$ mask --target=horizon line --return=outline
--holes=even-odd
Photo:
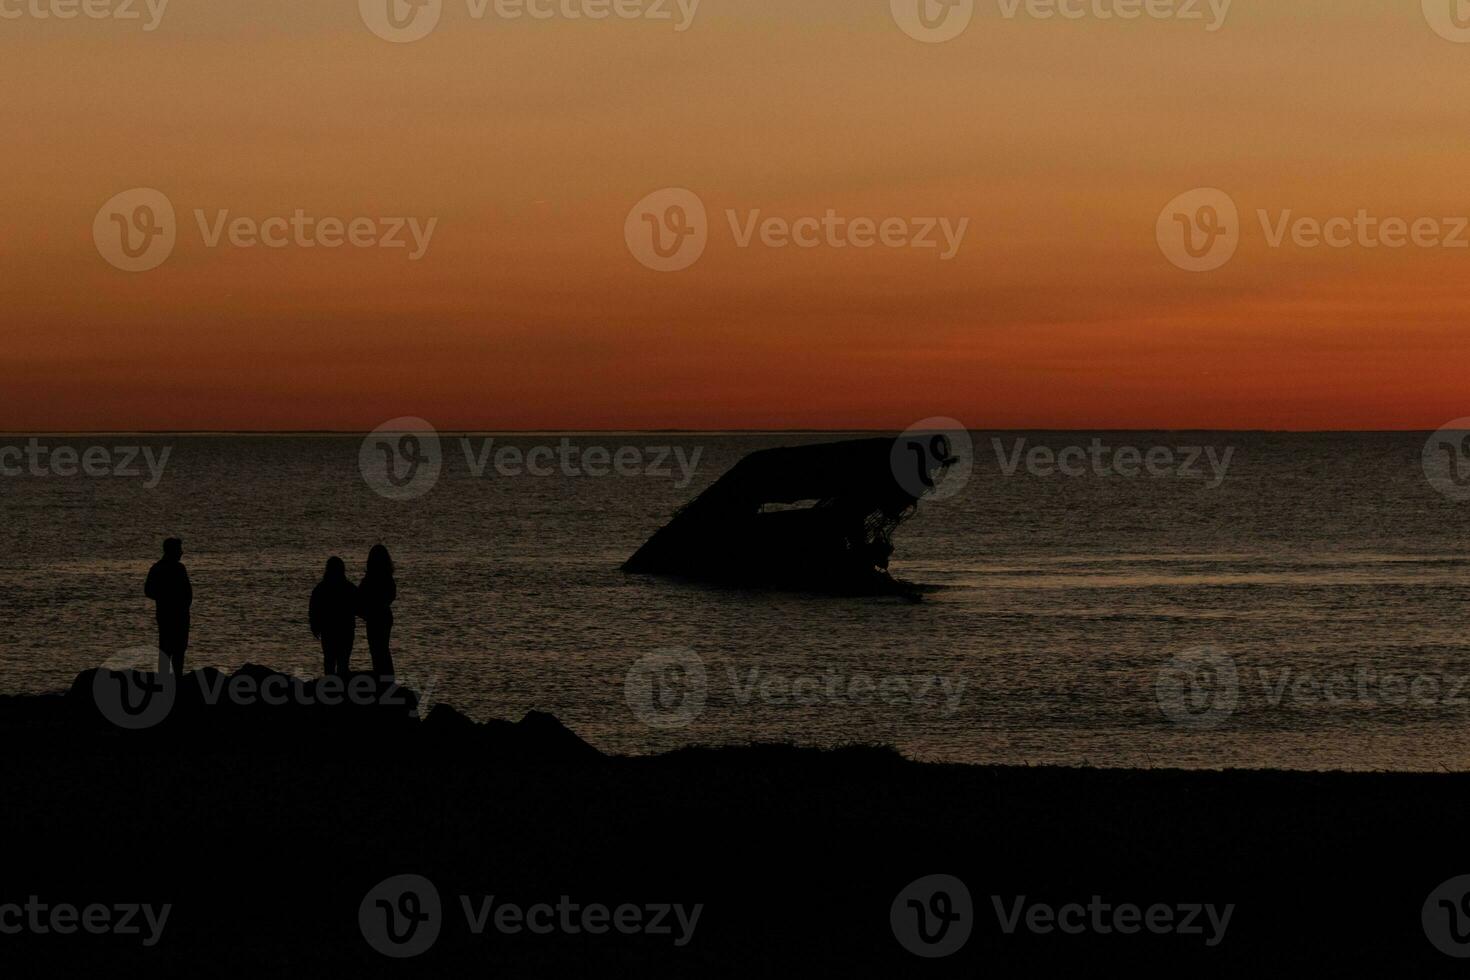
[[[464,428],[431,429],[435,434],[447,436],[484,435],[531,436],[542,435],[635,435],[658,434],[695,435],[890,435],[904,431],[890,428],[674,428],[538,428],[516,429]],[[967,427],[966,432],[1103,433],[1136,433],[1183,432],[1245,434],[1288,434],[1293,435],[1427,433],[1438,429],[1416,427],[1328,429],[1172,427],[1038,427],[1012,426],[1008,427]],[[54,430],[0,430],[0,438],[58,436],[311,436],[333,437],[366,436],[377,430],[353,429],[58,429]]]

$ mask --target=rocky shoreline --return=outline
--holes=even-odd
[[[680,751],[652,758],[602,755],[547,714],[477,724],[442,703],[419,719],[413,692],[358,681],[366,701],[328,704],[334,690],[251,665],[229,676],[202,670],[181,682],[161,720],[129,730],[109,718],[109,688],[128,693],[115,674],[87,671],[63,695],[0,697],[5,802],[0,812],[6,879],[0,891],[0,944],[7,962],[74,976],[82,971],[247,976],[350,971],[362,975],[747,975],[762,970],[858,975],[1090,972],[1103,966],[1212,975],[1387,966],[1431,977],[1461,966],[1435,944],[1456,941],[1439,888],[1470,869],[1453,827],[1470,785],[1465,775],[1023,769],[917,764],[881,747],[825,751],[776,745]],[[142,933],[90,933],[76,923],[128,905],[168,915],[148,946]],[[278,704],[262,692],[302,683]]]

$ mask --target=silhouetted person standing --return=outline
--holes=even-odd
[[[380,677],[393,678],[394,667],[389,645],[393,619],[391,605],[396,598],[396,585],[392,560],[385,546],[377,543],[370,551],[364,576],[358,587],[358,613],[365,622],[373,672]]]
[[[163,557],[150,568],[144,588],[145,596],[155,602],[161,672],[167,664],[177,678],[183,677],[185,656],[188,645],[192,599],[192,588],[185,566],[181,563],[182,543],[179,538],[169,538],[163,542]]]
[[[347,579],[344,559],[334,556],[327,561],[323,578],[312,592],[309,607],[309,620],[312,634],[320,640],[323,652],[325,674],[344,676],[349,672],[349,663],[355,637],[358,602],[358,588]]]

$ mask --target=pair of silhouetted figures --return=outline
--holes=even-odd
[[[385,545],[379,544],[370,549],[364,576],[359,584],[354,585],[347,579],[345,561],[336,555],[328,560],[323,578],[311,595],[309,617],[312,633],[321,641],[324,658],[324,672],[329,675],[347,675],[356,632],[356,619],[361,618],[365,623],[373,673],[387,678],[395,675],[389,642],[393,621],[392,604],[396,597],[396,585],[392,560]]]
[[[312,633],[321,641],[326,675],[347,675],[359,617],[365,622],[373,673],[381,677],[393,677],[394,667],[390,649],[390,636],[393,624],[392,604],[397,596],[393,562],[386,547],[379,543],[370,550],[363,579],[356,586],[347,579],[345,562],[335,555],[328,560],[323,580],[313,590],[309,605],[309,622]],[[182,562],[182,541],[172,537],[163,543],[163,557],[151,567],[144,587],[145,596],[155,601],[160,656],[159,670],[171,670],[175,677],[182,677],[189,636],[193,592],[187,571]]]

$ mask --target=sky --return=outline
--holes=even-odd
[[[568,17],[598,9],[599,0],[556,0],[543,19],[447,0],[422,39],[393,42],[370,0],[168,0],[130,0],[140,19],[37,17],[54,0],[0,0],[0,130],[6,143],[0,193],[0,430],[367,430],[408,415],[447,429],[898,429],[939,416],[977,428],[1433,429],[1470,412],[1465,374],[1470,306],[1470,110],[1464,108],[1470,41],[1434,0],[1235,0],[1221,18],[1205,0],[1151,0],[1156,11],[1197,8],[1202,18],[1113,16],[1130,0],[1062,0],[1077,17],[1040,17],[1045,5],[979,0],[958,36],[938,44],[893,0],[684,0],[615,0],[671,17]],[[117,235],[136,215],[139,187],[162,195],[174,212],[172,249],[146,272],[117,267]],[[1195,189],[1213,189],[1237,210],[1221,219],[1231,254],[1207,272],[1182,269],[1168,230],[1206,227]],[[702,251],[685,267],[661,272],[636,233],[673,228],[668,188],[699,202]],[[1376,236],[1387,218],[1421,224],[1418,239],[1390,249]],[[325,248],[326,218],[360,222],[359,242]],[[313,231],[248,245],[299,212]],[[1338,247],[1317,244],[1301,219],[1337,223]],[[797,225],[807,246],[784,245],[780,225],[827,217]],[[891,231],[861,248],[863,221]]]

